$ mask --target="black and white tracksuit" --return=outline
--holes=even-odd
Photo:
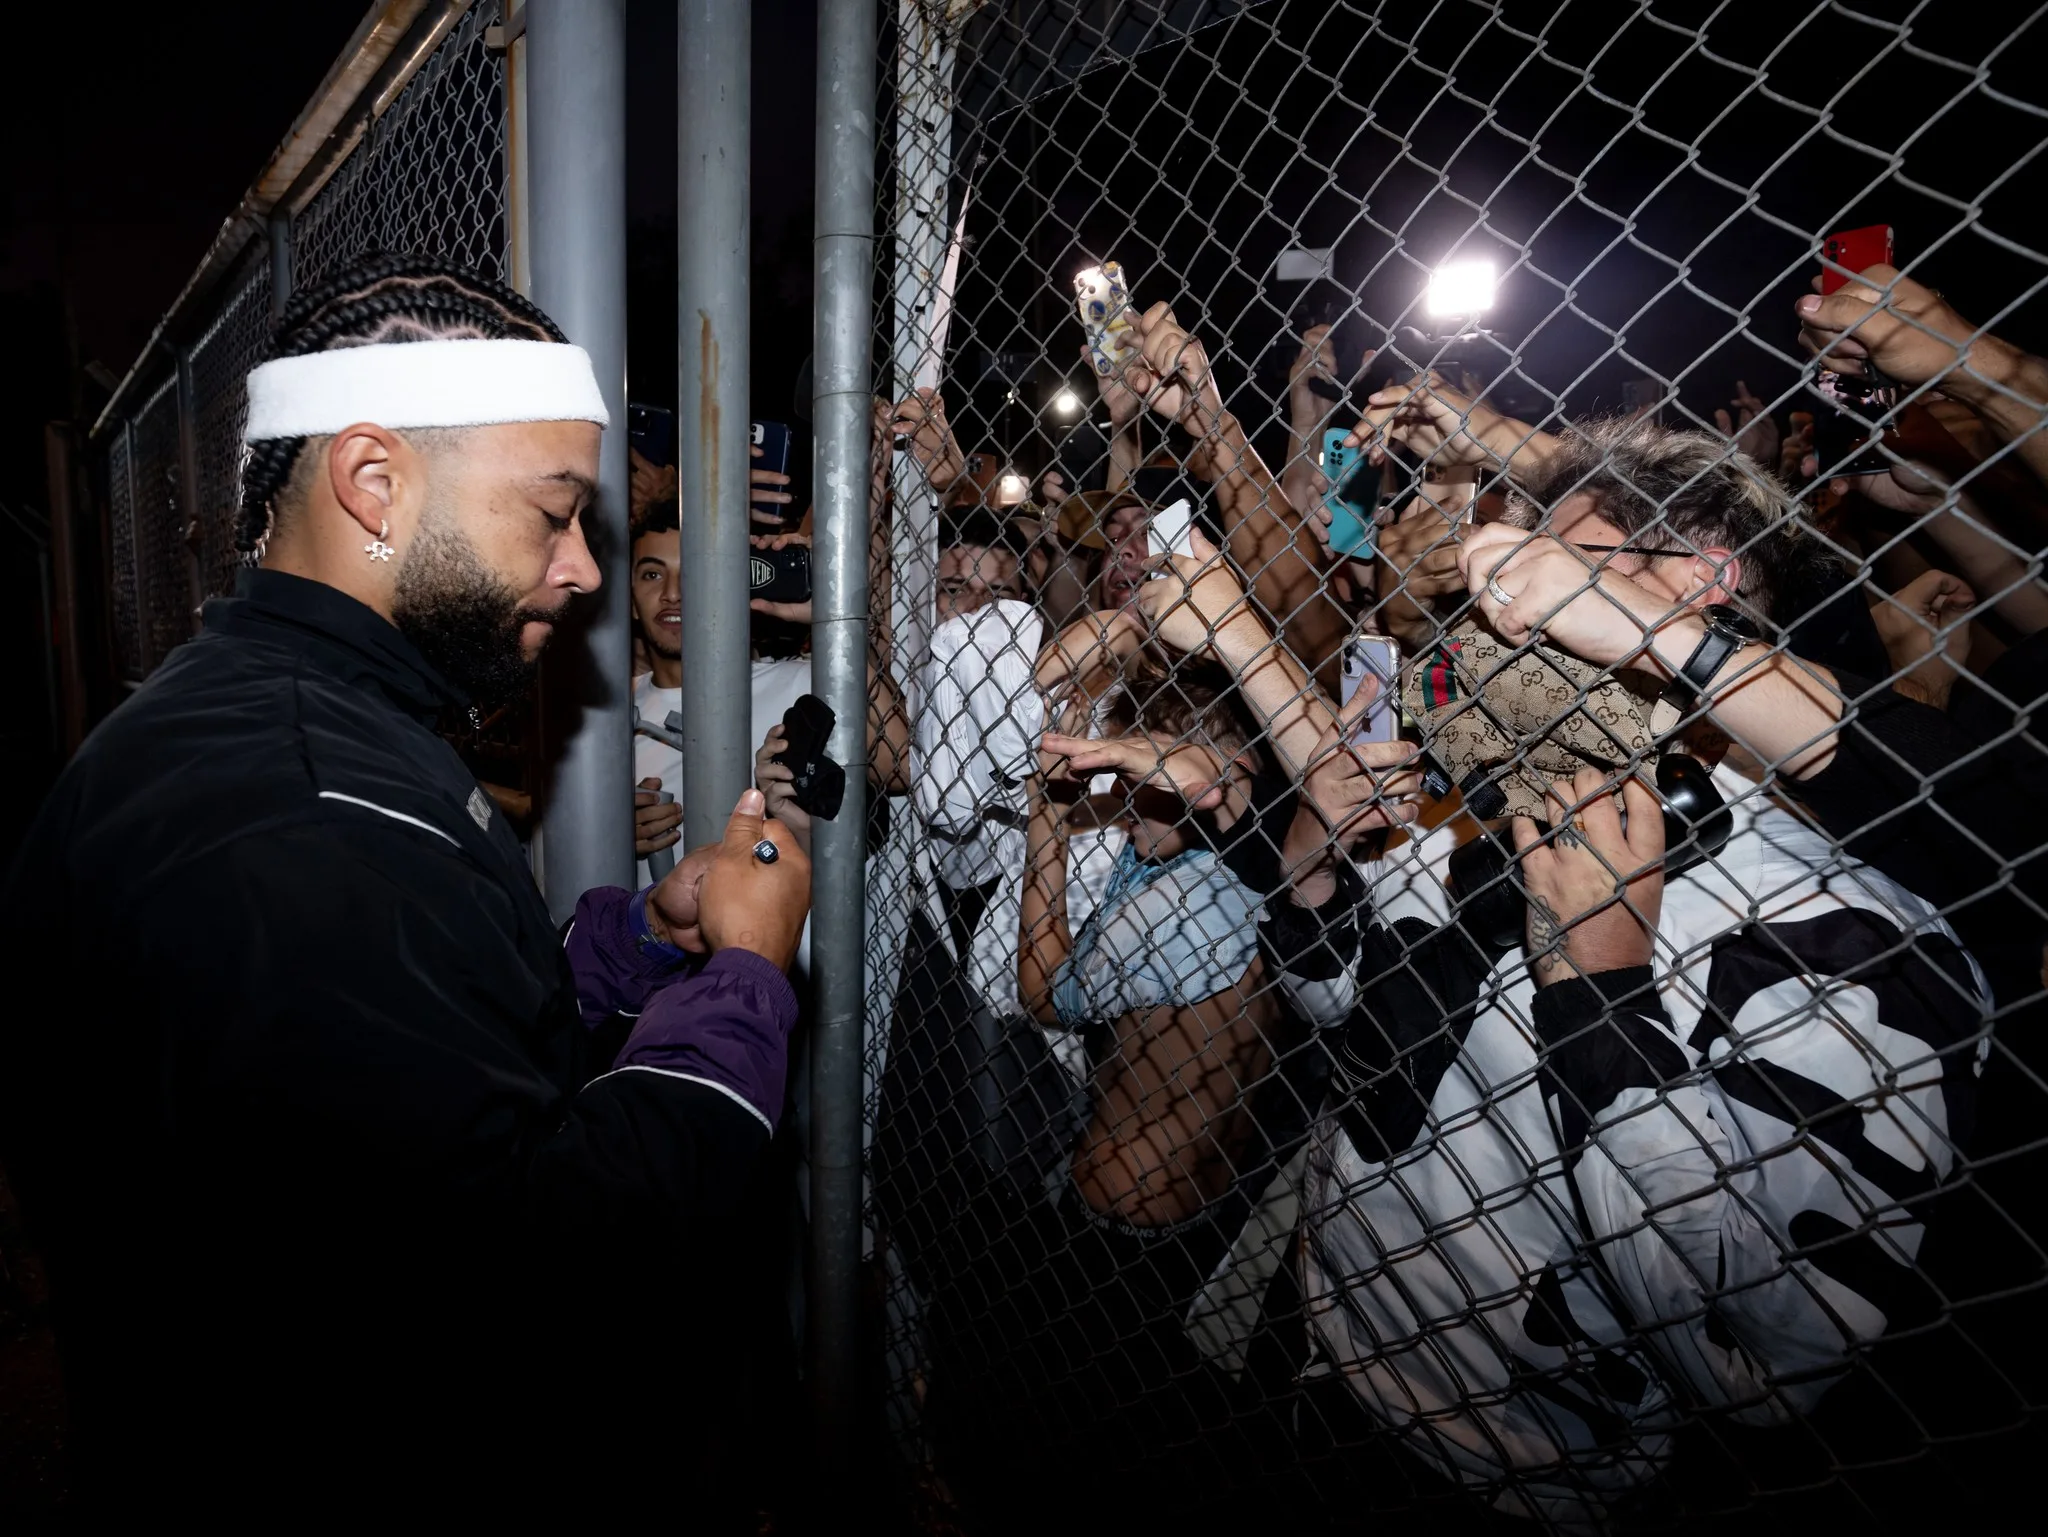
[[[1262,931],[1269,955],[1299,1004],[1331,1036],[1336,1078],[1311,1146],[1303,1207],[1301,1273],[1312,1343],[1369,1412],[1426,1459],[1511,1512],[1582,1523],[1655,1475],[1689,1406],[1711,1404],[1747,1423],[1771,1423],[1808,1409],[1839,1376],[1850,1353],[1911,1313],[1921,1292],[1914,1268],[1924,1229],[1911,1204],[1949,1178],[1969,1124],[1988,1032],[1982,975],[1928,904],[1830,845],[1747,783],[1725,772],[1718,779],[1736,808],[1736,832],[1719,857],[1666,882],[1655,965],[1535,987],[1521,949],[1486,955],[1462,931],[1439,872],[1451,844],[1444,831],[1357,871],[1319,913],[1274,898]]]

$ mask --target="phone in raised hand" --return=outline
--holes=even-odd
[[[1347,429],[1336,428],[1325,431],[1322,452],[1322,469],[1331,486],[1323,499],[1331,515],[1329,540],[1333,553],[1341,556],[1370,558],[1374,547],[1374,519],[1383,494],[1383,477],[1379,469],[1370,464],[1364,449],[1346,446]]]
[[[1822,249],[1824,259],[1820,289],[1821,294],[1832,294],[1852,280],[1852,276],[1875,266],[1892,264],[1894,235],[1892,226],[1874,225],[1852,230],[1836,232],[1825,237]]]
[[[1187,499],[1182,498],[1153,514],[1148,525],[1148,549],[1151,556],[1171,555],[1192,557],[1195,553],[1192,541],[1192,509]]]
[[[1392,742],[1399,735],[1399,649],[1394,637],[1369,634],[1354,635],[1344,648],[1339,698],[1348,707],[1367,677],[1377,680],[1378,689],[1365,715],[1351,735],[1351,742]]]
[[[1113,260],[1081,270],[1073,279],[1077,310],[1086,335],[1091,364],[1099,376],[1109,377],[1138,355],[1135,334],[1136,315],[1122,268]]]
[[[1884,472],[1893,461],[1881,445],[1897,431],[1889,418],[1900,398],[1900,389],[1866,360],[1861,375],[1846,375],[1824,367],[1815,372],[1813,387],[1825,404],[1815,415],[1814,448],[1820,476],[1832,478]],[[1851,281],[1853,274],[1894,261],[1894,238],[1891,226],[1876,225],[1829,235],[1824,239],[1820,292],[1834,293]]]

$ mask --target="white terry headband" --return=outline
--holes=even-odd
[[[608,426],[609,418],[587,352],[573,345],[514,339],[452,339],[346,347],[266,362],[249,373],[245,442],[329,435],[362,421],[392,428],[463,427],[517,422],[586,421]]]

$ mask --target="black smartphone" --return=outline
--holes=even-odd
[[[750,445],[762,452],[759,458],[749,455],[749,470],[761,469],[792,476],[791,484],[781,488],[795,496],[797,491],[792,470],[793,431],[787,424],[770,421],[752,421],[750,425]],[[751,511],[767,516],[772,515],[782,526],[793,526],[802,503],[793,499],[790,503],[752,507]]]
[[[658,467],[675,465],[677,437],[674,413],[664,408],[640,404],[628,404],[628,430],[630,446],[651,463]]]
[[[792,430],[786,423],[755,421],[750,424],[750,438],[752,446],[763,450],[759,459],[750,458],[750,467],[786,474],[790,472]]]
[[[828,756],[826,749],[837,718],[829,706],[814,694],[801,695],[785,713],[782,722],[787,745],[771,760],[792,770],[794,799],[803,810],[815,817],[832,820],[842,804],[846,781],[845,769]]]
[[[1057,451],[1054,463],[1070,494],[1102,490],[1106,484],[1109,452],[1108,437],[1097,423],[1084,417],[1073,425]]]
[[[813,595],[811,551],[798,543],[779,550],[753,549],[749,554],[750,598],[779,603],[799,603],[809,601]]]

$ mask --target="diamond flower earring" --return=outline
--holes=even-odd
[[[388,561],[394,552],[393,548],[384,541],[389,531],[388,520],[380,520],[379,536],[364,547],[366,552],[373,561]]]

